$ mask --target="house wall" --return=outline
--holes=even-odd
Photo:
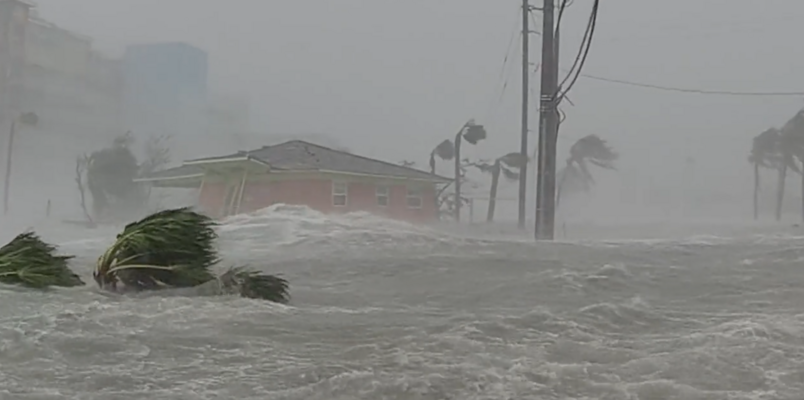
[[[438,219],[434,200],[435,188],[432,183],[412,182],[397,180],[358,178],[349,176],[301,175],[297,177],[269,175],[249,179],[245,186],[239,212],[248,213],[276,204],[303,205],[324,213],[343,213],[363,211],[391,218],[414,222],[431,222]],[[214,217],[222,217],[222,211],[224,206],[225,186],[224,182],[206,182],[200,194],[199,204],[202,210]],[[347,206],[333,206],[333,181],[343,182],[348,185]],[[421,190],[422,198],[422,208],[409,208],[407,202],[408,184]],[[390,189],[388,206],[377,205],[376,189],[378,185],[386,186]],[[242,175],[231,175],[230,182],[240,179]]]
[[[226,182],[204,182],[199,193],[198,206],[201,211],[212,217],[218,218],[223,217],[222,213],[224,208]]]

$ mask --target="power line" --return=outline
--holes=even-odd
[[[557,96],[559,101],[568,94],[577,81],[586,62],[591,46],[595,31],[599,6],[599,0],[595,0],[587,25],[578,54],[571,68],[569,73],[558,86],[559,90],[563,90],[562,94],[557,93],[553,96]],[[562,4],[560,16],[562,15],[565,6],[566,0]],[[569,79],[569,84],[565,87],[564,85]]]
[[[518,28],[520,12],[519,7],[517,10],[516,17],[506,50],[506,52],[501,67],[498,79],[498,84],[502,83],[499,87],[499,94],[496,98],[492,97],[490,99],[484,120],[489,120],[498,106],[501,104],[508,86],[508,81],[510,72],[508,60],[513,55],[512,50],[512,46],[517,38],[521,38],[521,32]]]
[[[637,82],[625,80],[604,77],[586,74],[579,75],[588,79],[625,85],[652,89],[664,91],[695,94],[710,95],[739,96],[778,96],[804,96],[804,91],[786,92],[753,92],[739,91],[717,90],[696,89],[673,87],[654,84]]]

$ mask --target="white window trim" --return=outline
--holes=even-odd
[[[348,204],[348,183],[341,181],[332,181],[332,187],[331,202],[334,207],[346,207]],[[335,200],[335,196],[344,196],[345,201],[343,205],[336,204]],[[343,185],[344,191],[340,192],[335,189],[340,186],[339,185]]]
[[[407,189],[406,198],[406,202],[407,208],[412,209],[421,209],[423,206],[423,197],[421,193],[421,189],[413,189],[409,188]],[[409,200],[412,198],[418,198],[419,200],[419,205],[417,206],[411,206]],[[411,194],[411,192],[413,192],[416,194]]]
[[[390,206],[390,193],[391,191],[389,186],[383,185],[377,185],[375,189],[375,198],[377,206],[382,207],[386,207]],[[379,199],[383,196],[386,200],[386,204],[380,204]]]

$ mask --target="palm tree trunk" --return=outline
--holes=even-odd
[[[777,194],[775,215],[776,221],[780,221],[782,212],[783,200],[785,187],[787,164],[783,163],[778,171]]]
[[[454,165],[455,187],[455,207],[454,205],[455,221],[460,223],[461,196],[461,183],[460,152],[461,148],[462,140],[461,134],[463,133],[463,127],[458,133],[455,138],[454,144],[455,146],[455,161]]]
[[[559,207],[561,198],[562,189],[565,182],[567,178],[567,171],[568,171],[571,164],[571,163],[572,162],[568,161],[558,185],[557,186],[556,194],[555,209],[557,211]]]
[[[804,222],[804,169],[802,169],[801,172],[801,190],[802,200],[801,198],[802,204],[801,203],[802,208],[802,222]],[[802,161],[802,166],[804,166],[804,161]]]
[[[759,167],[759,163],[754,163],[754,181],[753,204],[753,214],[754,220],[758,220],[758,199],[760,182]],[[802,186],[802,191],[804,194],[804,186]]]
[[[435,148],[431,153],[430,156],[429,163],[431,171],[431,174],[435,175],[436,171]]]
[[[489,223],[493,222],[494,215],[496,207],[496,199],[498,188],[499,179],[501,171],[501,167],[499,159],[497,160],[494,165],[492,172],[492,178],[487,216],[487,222]]]

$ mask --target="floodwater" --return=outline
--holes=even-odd
[[[538,399],[675,400],[802,399],[804,383],[804,237],[791,228],[760,231],[734,228],[726,233],[645,240],[584,240],[534,244],[529,238],[445,232],[362,215],[327,217],[303,208],[275,207],[253,216],[233,218],[220,228],[225,262],[246,264],[284,275],[292,283],[293,303],[286,306],[233,297],[177,297],[121,298],[105,296],[91,286],[47,293],[0,289],[0,399],[321,399],[396,399],[469,400]],[[91,264],[114,237],[114,231],[58,232],[42,231],[46,239],[60,243],[63,251],[79,255],[75,267],[90,283]]]

